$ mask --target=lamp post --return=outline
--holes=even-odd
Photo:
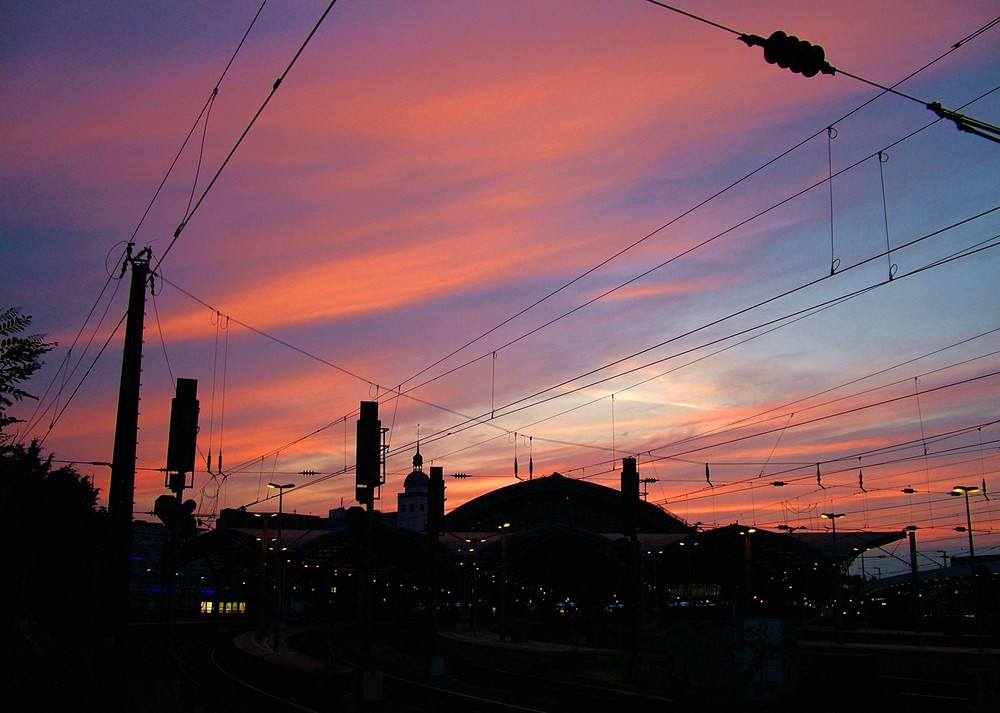
[[[505,522],[499,526],[501,542],[501,571],[500,594],[500,640],[503,641],[508,638],[507,626],[507,534],[511,525],[509,522]]]
[[[980,492],[980,488],[976,486],[965,486],[957,485],[952,488],[951,495],[959,497],[964,495],[967,519],[967,525],[966,529],[969,541],[970,565],[974,595],[974,610],[976,622],[976,630],[978,650],[983,652],[983,623],[981,613],[983,611],[982,594],[980,579],[976,571],[974,544],[969,495]],[[955,529],[960,531],[961,527]]]
[[[837,634],[837,643],[841,644],[843,640],[842,635],[842,616],[841,597],[840,593],[841,587],[841,568],[839,560],[835,566],[835,603],[836,609],[835,613]],[[830,519],[832,526],[834,557],[836,558],[837,554],[836,547],[836,523],[837,519],[845,517],[845,513],[828,512],[819,514],[822,519]]]
[[[836,542],[836,521],[837,519],[845,517],[845,513],[832,513],[821,513],[820,518],[832,520],[831,521],[834,545]]]
[[[919,528],[914,525],[909,525],[904,528],[909,541],[910,559],[911,589],[911,607],[914,623],[914,629],[917,634],[921,631],[922,623],[922,614],[919,589],[918,554],[916,540],[916,532]]]
[[[279,497],[279,507],[277,523],[278,527],[278,532],[276,552],[277,557],[276,592],[275,631],[273,642],[273,651],[278,654],[283,606],[283,585],[284,559],[282,543],[282,526],[283,494],[284,490],[296,487],[293,483],[283,484],[277,484],[269,482],[267,488],[272,489],[277,489]]]
[[[266,636],[267,626],[266,611],[265,606],[266,596],[267,564],[268,538],[269,522],[272,517],[276,517],[274,513],[268,514],[254,513],[254,517],[262,518],[262,535],[260,539],[261,545],[260,580],[258,630],[254,634],[256,641]]]
[[[956,496],[960,496],[964,495],[965,501],[967,520],[967,530],[969,542],[970,560],[970,565],[973,572],[975,571],[975,556],[971,518],[971,513],[969,495],[980,492],[979,486],[954,486],[951,491],[951,495]]]

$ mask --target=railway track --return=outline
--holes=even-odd
[[[430,687],[443,700],[450,697],[458,701],[467,700],[470,706],[460,710],[477,711],[519,711],[535,713],[576,713],[589,710],[612,710],[618,713],[640,713],[654,711],[683,709],[687,704],[674,699],[637,693],[601,686],[584,684],[521,673],[516,673],[477,664],[459,663],[454,665],[457,679],[445,686]],[[407,694],[412,694],[415,682],[401,680],[397,682]],[[701,703],[697,709],[706,713],[725,710]]]
[[[212,713],[335,713],[345,709],[341,700],[343,693],[337,690],[336,681],[307,672],[274,665],[237,648],[231,633],[209,632],[202,629],[189,634],[166,649],[156,641],[143,648],[147,668],[158,672],[157,697],[175,706],[178,711],[206,711]]]
[[[305,671],[276,664],[273,656],[253,655],[234,645],[234,636],[210,630],[184,637],[184,644],[172,646],[169,657],[176,693],[167,684],[163,694],[177,696],[180,711],[200,709],[212,713],[276,713],[333,713],[374,710],[404,713],[574,713],[584,710],[611,710],[618,713],[695,709],[707,713],[728,711],[763,710],[795,713],[816,710],[816,695],[824,697],[823,710],[862,710],[854,704],[837,709],[837,691],[805,691],[798,702],[763,704],[682,700],[499,668],[451,657],[447,676],[429,677],[419,647],[423,643],[388,637],[382,640],[375,667],[383,671],[381,701],[362,702],[360,692],[360,669],[350,657],[339,659],[338,676],[315,660],[329,658],[328,631],[317,630],[289,638],[284,644],[314,658]],[[877,677],[878,705],[881,710],[906,710],[912,713],[940,713],[972,709],[969,683],[944,677],[885,675]],[[338,637],[350,641],[356,632],[342,631]],[[845,690],[853,683],[842,681]]]
[[[651,695],[615,688],[486,666],[452,656],[448,662],[448,676],[429,680],[425,668],[411,666],[408,671],[393,672],[393,666],[386,666],[385,689],[387,698],[396,697],[397,702],[407,701],[414,706],[413,710],[484,711],[543,711],[547,713],[600,709],[624,713],[659,710],[740,711],[748,710],[799,713],[820,709],[830,711],[864,711],[864,700],[845,695],[859,682],[841,679],[814,691],[809,681],[803,681],[794,701],[726,701],[712,702]],[[974,702],[969,682],[941,671],[931,671],[929,675],[913,676],[885,673],[866,680],[878,694],[867,701],[880,704],[882,710],[906,710],[910,713],[950,713],[961,710],[971,710]],[[400,653],[426,651],[426,642],[407,643],[405,635],[395,642]]]
[[[575,713],[588,710],[613,710],[617,713],[634,713],[682,708],[691,703],[604,686],[570,681],[528,673],[514,673],[508,670],[453,658],[449,662],[447,676],[431,677],[426,674],[425,662],[413,663],[426,656],[414,655],[414,644],[403,635],[392,655],[387,654],[384,641],[380,648],[383,660],[377,666],[383,669],[384,710],[401,711],[456,713],[464,712],[487,713]],[[325,645],[321,640],[325,633],[301,634],[291,642],[306,651],[322,651]],[[707,713],[731,710],[727,708],[714,708],[704,702],[699,702],[698,709]],[[338,658],[342,665],[357,668],[357,661],[349,656]]]

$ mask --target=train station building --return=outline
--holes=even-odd
[[[556,474],[520,481],[487,493],[444,513],[445,488],[439,467],[425,475],[419,448],[397,498],[397,513],[368,513],[359,508],[336,508],[325,517],[223,510],[214,530],[199,535],[182,547],[178,584],[184,609],[218,613],[227,611],[266,618],[273,615],[278,588],[283,592],[280,605],[287,615],[351,619],[358,612],[362,571],[370,567],[376,615],[388,619],[425,616],[466,626],[505,626],[525,636],[527,627],[558,627],[560,622],[578,621],[577,629],[598,632],[606,623],[654,627],[684,611],[695,610],[809,619],[821,615],[835,604],[840,575],[861,552],[904,538],[903,532],[786,533],[769,531],[738,523],[705,531],[642,499],[634,459],[623,460],[621,490]]]

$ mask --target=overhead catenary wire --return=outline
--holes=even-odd
[[[846,483],[836,482],[823,490],[815,486],[790,498],[774,501],[765,506],[766,512],[773,512],[780,506],[784,510],[790,510],[789,504],[819,496],[828,503],[852,500],[860,495],[863,502],[868,494]],[[722,482],[717,488],[689,491],[656,502],[665,507],[682,499],[687,503],[711,498],[714,503],[716,497],[724,496],[730,498],[740,495],[756,484],[753,478],[746,478],[741,480]],[[928,494],[937,493],[937,498],[951,492],[951,469],[973,462],[971,458],[963,461],[945,460],[955,455],[970,454],[965,446],[961,448],[946,450],[934,456],[943,460],[940,466],[935,467],[942,472],[932,483],[932,487]],[[870,514],[895,510],[907,510],[901,523],[912,524],[916,523],[933,527],[929,517],[917,516],[913,513],[913,496],[907,501],[880,499],[885,504],[873,506],[863,503]],[[909,462],[914,459],[903,457],[880,462],[877,467],[883,468]],[[788,486],[807,485],[811,476],[803,474],[789,479]],[[831,476],[851,473],[852,467],[847,466],[829,472]],[[900,472],[890,472],[885,478],[900,478]]]
[[[661,448],[654,448],[644,452],[649,453],[650,457],[659,460],[673,460],[689,454],[774,433],[783,429],[773,428],[751,434],[733,437],[724,441],[681,451],[675,451],[667,455],[656,456],[653,452]],[[832,414],[805,420],[796,423],[792,428],[798,428],[827,420],[827,419],[854,413],[871,408],[901,401],[913,397],[908,395],[883,400],[874,403],[848,409]],[[990,378],[999,374],[1000,372],[991,372],[937,387],[932,390],[936,391],[974,382],[984,378]],[[441,432],[425,439],[425,442],[434,442],[440,438],[451,436],[458,428],[453,428],[446,433]],[[604,461],[605,466],[608,461]]]
[[[279,77],[275,81],[265,99],[242,132],[210,180],[193,206],[189,209],[181,222],[177,227],[170,242],[158,259],[152,271],[156,271],[173,247],[177,240],[206,198],[238,149],[281,85],[332,9],[337,0],[331,0],[326,8]]]
[[[662,455],[653,455],[654,451],[666,449],[658,448],[649,449],[649,458],[659,460],[670,460],[716,448],[776,433],[784,429],[772,428],[750,434],[734,436],[719,442],[678,451],[672,451],[668,454]],[[866,410],[904,401],[914,397],[910,394],[905,394],[900,396],[889,398],[806,420],[800,421],[790,428],[795,429]],[[928,389],[925,393],[930,393],[975,383],[981,380],[1000,376],[1000,371],[993,371]]]
[[[489,414],[484,414],[478,417],[468,416],[463,424],[456,425],[437,433],[433,434],[429,437],[425,438],[425,442],[433,442],[442,437],[445,437],[453,435],[471,426],[482,425],[489,425],[496,428],[504,433],[509,433],[509,432],[490,423],[488,423],[489,418]],[[313,435],[316,435],[335,423],[339,422],[339,418],[337,421],[333,422],[302,437],[282,446],[282,448],[286,448],[290,446],[298,443]],[[915,242],[925,239],[931,235],[937,234],[944,231],[934,231],[934,232],[916,240]],[[872,260],[880,258],[881,254],[868,258],[868,260]],[[404,449],[412,447],[412,443],[400,448]],[[516,410],[523,410],[523,408],[527,408],[527,406],[522,407]],[[990,210],[1000,209],[1000,205],[996,208]],[[551,389],[556,387],[550,387],[550,389],[546,389],[546,391]],[[987,214],[992,211],[986,211]],[[871,288],[865,288],[863,291]],[[413,398],[411,394],[409,398]],[[255,331],[259,331],[252,328]],[[300,351],[297,348],[296,351]],[[418,399],[416,400],[420,401],[422,400]],[[168,284],[170,284],[168,280]]]
[[[823,133],[821,132],[817,132],[816,136],[817,135],[820,133]],[[749,175],[753,175],[752,172],[751,174],[747,174]],[[826,131],[826,129],[822,130],[825,131]],[[571,283],[566,283],[569,284],[573,284]],[[868,103],[867,101],[866,104]],[[731,184],[734,185],[736,184]],[[516,314],[515,317],[517,316]],[[445,359],[447,358],[446,356]],[[402,382],[405,383],[407,382]],[[426,383],[428,382],[423,382]],[[869,101],[871,101],[870,99]],[[812,138],[811,136],[810,138]],[[904,138],[906,138],[905,136]],[[743,180],[742,178],[741,180]],[[599,265],[598,267],[600,267]],[[552,294],[554,294],[553,292]],[[545,299],[544,297],[543,299]],[[438,363],[440,363],[439,361]],[[430,368],[429,366],[428,368]],[[423,373],[422,371],[421,373]],[[928,64],[928,66],[929,66],[929,65]],[[849,114],[848,113],[848,115],[849,115]],[[911,133],[911,135],[912,135],[912,134]],[[804,142],[803,141],[803,143],[804,143]],[[783,155],[784,155],[784,154],[783,153]],[[738,182],[737,181],[737,183],[738,183]],[[648,236],[647,235],[647,237],[648,237]],[[595,267],[595,269],[596,269],[596,268]],[[581,277],[582,277],[582,276],[581,275]],[[529,308],[530,310],[530,307]],[[492,330],[491,329],[491,331],[492,331]],[[294,347],[293,346],[293,348],[294,348]],[[491,351],[491,353],[492,353],[492,352]],[[426,370],[425,369],[425,371],[426,371]],[[412,377],[411,376],[411,378],[412,378]]]
[[[658,270],[684,257],[726,235],[740,228],[818,187],[834,177],[841,175],[863,164],[867,161],[878,157],[887,149],[896,146],[918,134],[932,125],[936,122],[930,122],[904,136],[885,147],[858,160],[842,169],[827,179],[818,181],[793,193],[746,218],[682,251],[653,267],[601,293],[516,337],[509,340],[490,353],[508,348],[590,305],[595,303],[607,297]],[[408,388],[406,393],[410,393],[415,390],[476,363],[487,357],[489,354],[482,354]],[[587,272],[566,284],[543,299],[550,297],[579,279],[602,266],[616,257],[674,222],[685,215],[708,202],[710,198],[677,218],[645,236],[631,245]],[[472,343],[509,322],[532,307],[529,307],[477,338]],[[712,197],[717,196],[739,183],[738,181]],[[815,132],[807,141],[818,136],[823,132]],[[439,364],[449,357],[444,357],[435,364]],[[405,380],[401,384],[406,384],[415,377]],[[751,172],[740,181],[750,176],[755,172]],[[973,217],[980,217],[993,210]],[[420,373],[424,373],[431,367],[427,367]],[[858,263],[855,267],[865,263]],[[786,155],[788,151],[781,155]],[[978,97],[975,101],[982,97]]]
[[[919,104],[933,112],[941,119],[951,120],[959,130],[974,134],[1000,144],[1000,128],[982,121],[961,115],[955,111],[945,109],[939,102],[929,102],[897,89],[900,84],[909,79],[912,75],[891,86],[887,86],[837,67],[833,67],[826,63],[823,73],[831,75],[840,74],[873,87]],[[768,41],[761,37],[740,32],[708,19],[656,0],[646,0],[650,3],[735,35],[750,46],[767,46]],[[955,44],[938,59],[949,54],[997,25],[1000,21],[1000,16],[984,25]],[[822,48],[818,48],[821,61],[824,55]],[[797,72],[802,70],[793,66],[792,70]],[[929,64],[917,71],[923,71]]]
[[[612,260],[645,240],[671,224],[667,223],[629,246],[623,251],[615,254],[609,259],[567,283],[540,300],[526,308],[512,317],[486,332],[457,350],[439,360],[419,373],[418,375],[423,373],[434,366],[441,363],[448,358],[458,352],[492,332],[511,321],[533,307],[564,289],[578,280]],[[503,349],[507,347],[544,328],[590,304],[598,300],[631,283],[631,281],[623,284],[589,301],[570,310],[542,325],[515,339],[508,342],[499,348]],[[866,157],[843,169],[836,174],[830,176],[829,179],[832,182],[834,175],[839,175],[863,163],[873,157],[881,157],[884,151],[889,148],[896,146],[926,129],[934,125],[937,121],[933,121],[913,131],[882,149],[873,154]],[[807,139],[801,142],[791,149],[783,153],[776,158],[753,171],[703,202],[690,209],[692,211],[703,205],[753,175],[758,171],[796,149],[822,133],[823,132],[816,132]],[[411,387],[410,392],[414,389],[432,382],[437,379],[459,370],[484,358],[483,356],[479,356],[451,369],[450,370],[431,379],[429,379],[414,387]],[[963,43],[960,42],[953,46],[950,50],[907,77],[909,79],[933,64],[935,62],[948,54]],[[822,184],[822,180],[786,199],[786,201],[801,195],[815,187]],[[962,106],[961,108],[968,106],[995,91],[997,87],[973,99]],[[840,121],[854,113],[873,101],[879,97],[874,97],[864,103],[859,107],[846,114]],[[783,202],[770,207],[751,219],[763,214],[783,203]],[[632,280],[638,279],[652,272],[651,270],[643,273]],[[674,220],[684,217],[688,212],[684,212]],[[654,270],[668,263],[660,263]],[[890,277],[894,274],[892,268],[890,268]],[[740,226],[738,225],[729,229],[731,230]],[[713,240],[718,235],[708,240]],[[831,276],[834,271],[835,270],[831,270]]]
[[[505,416],[537,405],[553,398],[562,398],[568,391],[564,388],[583,378],[593,375],[621,363],[716,325],[828,279],[830,276],[824,276],[761,301],[751,306],[731,313],[679,335],[637,351],[596,368],[536,391],[528,395],[509,402],[496,410]],[[767,321],[708,342],[713,344],[783,321],[804,312],[815,309],[817,304]],[[637,367],[631,368],[608,377],[601,378],[583,385],[573,387],[571,391],[578,391],[639,370],[677,356],[671,355]],[[885,280],[824,301],[821,305],[886,286],[890,280]],[[881,257],[879,254],[859,262],[847,268],[839,274]],[[908,246],[924,240],[941,231],[935,231],[907,244]],[[1000,209],[999,205],[975,217],[981,217]],[[922,269],[906,273],[902,277],[912,276],[919,273]],[[558,391],[553,397],[541,399],[546,393]],[[1000,246],[999,242],[982,249],[989,249]]]
[[[912,453],[917,444],[913,439],[891,443],[882,447],[858,452],[851,452],[813,464],[807,464],[783,470],[771,476],[785,478],[781,487],[790,487],[799,484],[806,484],[814,488],[814,492],[843,487],[854,488],[853,483],[833,483],[832,479],[845,474],[853,474],[855,461],[861,458],[867,459],[869,490],[885,490],[877,485],[872,485],[888,478],[898,480],[899,472],[885,476],[877,475],[871,476],[872,472],[887,466],[921,462],[926,457]],[[1000,419],[988,423],[969,425],[935,436],[935,442],[943,443],[970,434],[980,428],[998,426]],[[928,454],[927,459],[941,459],[961,455],[973,454],[977,449],[966,443],[960,445],[936,450]],[[741,492],[739,488],[759,480],[755,475],[717,483],[717,487],[731,492]],[[816,482],[815,465],[825,467],[826,486],[822,487]],[[672,497],[695,498],[702,490],[689,491]],[[649,464],[670,460],[653,454],[648,454]],[[1000,442],[999,438],[985,443],[992,446]],[[699,479],[692,476],[687,482],[698,483]],[[968,459],[962,463],[974,463],[974,459]],[[930,479],[925,492],[930,492]],[[693,467],[698,465],[692,460]]]
[[[84,321],[67,350],[62,362],[39,399],[31,416],[27,419],[23,428],[19,429],[14,439],[17,442],[23,442],[19,435],[22,431],[26,436],[35,430],[50,411],[55,414],[60,412],[59,402],[77,370],[82,364],[109,311],[122,281],[115,279],[112,273],[108,278]],[[102,314],[91,331],[86,344],[71,368],[68,369],[73,353],[99,305],[110,283],[115,281],[115,287],[105,306]],[[47,401],[50,391],[62,373],[62,382],[50,401]],[[57,419],[53,416],[46,430],[50,431],[55,425]],[[73,391],[79,390],[82,380]]]
[[[885,88],[882,93],[869,99],[837,119],[824,129],[818,131],[795,144],[705,199],[677,215],[672,219],[551,292],[419,371],[403,382],[404,385],[457,354],[566,289],[585,277],[623,255],[678,221],[708,204],[773,164],[805,145],[826,131],[829,139],[836,136],[835,125],[841,123],[897,86],[918,75],[968,42],[1000,22],[998,18],[992,22],[954,44],[946,51],[897,82],[890,88]],[[737,35],[741,33],[727,27],[655,0],[647,0],[652,3]],[[832,155],[830,161],[831,209],[831,240],[832,236]]]
[[[950,529],[947,524],[933,523],[928,516],[913,513],[911,504],[903,502],[888,502],[881,504],[867,507],[868,514],[873,517],[869,522],[871,528],[882,528],[900,531],[906,526],[916,526],[921,529]],[[950,495],[947,476],[944,476],[936,482],[942,487],[934,493],[932,501],[940,510],[942,505],[946,505],[952,502]],[[859,492],[847,493],[842,492],[830,502],[849,502],[860,495],[864,498],[864,494]],[[704,493],[688,498],[696,500],[714,497],[716,493]],[[939,521],[948,521],[948,515],[938,517]],[[769,525],[772,521],[764,521],[764,526]],[[805,497],[810,497],[816,493],[809,493]],[[897,511],[907,511],[901,514]]]
[[[136,238],[138,232],[156,201],[170,176],[184,152],[188,143],[202,120],[210,110],[223,81],[260,15],[268,0],[263,0],[240,41],[235,49],[205,102],[167,170],[132,233],[132,241]]]
[[[334,356],[331,360],[333,361],[337,361],[338,357]],[[838,217],[838,228],[840,227],[839,218],[839,214]],[[269,444],[265,441],[264,440],[263,445],[267,445]],[[396,402],[397,404],[398,402],[398,397],[397,395]],[[346,416],[345,418],[345,429],[346,427]],[[838,189],[840,187],[839,183],[838,185]],[[625,445],[623,442],[623,447],[625,447]],[[519,428],[518,430],[524,430]],[[623,436],[623,440],[624,442],[624,438]],[[346,471],[346,467],[345,465],[345,469]],[[175,257],[177,257],[176,254]],[[838,197],[839,199],[839,194]],[[597,360],[592,360],[595,361]],[[273,439],[276,440],[278,439]],[[542,442],[541,440],[540,443]],[[346,447],[345,450],[346,452]]]
[[[192,125],[148,203],[131,234],[129,245],[135,241],[139,232],[186,148],[195,131],[202,121],[218,93],[218,90],[260,15],[268,0],[263,0],[261,4],[217,80],[209,96]],[[60,415],[65,409],[58,409],[58,401],[60,396],[75,372],[82,362],[113,301],[121,282],[122,272],[116,279],[109,269],[109,276],[68,350],[64,361],[68,363],[73,351],[111,281],[116,280],[116,287],[101,319],[95,327],[86,347],[78,359],[76,364],[68,375],[64,375],[63,383],[49,408],[53,408]],[[30,418],[26,432],[30,432],[33,428],[37,427],[37,423],[32,424],[38,411],[36,407],[36,413]],[[126,254],[123,247],[123,252],[115,264],[122,264]],[[73,395],[82,387],[83,380],[73,389]],[[85,379],[96,364],[96,360],[86,371]],[[49,432],[54,427],[56,418],[49,425]],[[44,395],[39,401],[39,408],[45,399]],[[46,396],[51,387],[51,383],[45,392]],[[39,418],[44,417],[45,409]],[[53,380],[58,377],[58,370]],[[171,373],[171,380],[174,380]]]
[[[38,441],[39,446],[43,445],[47,438],[52,432],[55,425],[59,420],[68,408],[91,372],[95,367],[104,351],[110,343],[114,336],[124,323],[127,316],[127,312],[121,318],[115,327],[110,333],[92,362],[81,379],[71,393],[62,407],[54,414],[51,426],[46,432]]]
[[[297,439],[297,441],[303,440],[305,439]],[[941,262],[940,260],[938,264],[941,264]],[[253,330],[256,331],[260,331],[258,330]],[[377,389],[377,385],[373,385],[376,386]],[[319,432],[317,431],[313,433]],[[936,231],[939,232],[941,231]],[[923,239],[925,238],[920,238]],[[321,430],[323,429],[318,429]],[[987,212],[989,212],[988,210]],[[920,240],[919,238],[918,240]],[[197,299],[196,297],[195,299]],[[251,329],[253,329],[252,327]],[[312,356],[311,354],[310,356]],[[369,383],[371,383],[370,381]],[[311,433],[310,435],[312,435]],[[280,450],[279,448],[278,450]],[[971,219],[970,218],[970,220],[971,220]],[[926,236],[925,235],[925,237],[926,237]],[[182,289],[182,291],[183,291],[183,290]],[[189,296],[190,296],[190,295],[189,294]],[[419,400],[419,399],[418,398],[418,400]],[[338,420],[339,422],[339,419]],[[450,434],[449,433],[449,435],[450,435]],[[294,442],[293,441],[293,443],[294,443]]]
[[[844,503],[842,507],[851,508],[850,502],[860,496],[863,501],[861,505],[870,517],[869,526],[875,528],[881,527],[898,531],[903,529],[904,524],[939,529],[941,525],[931,523],[929,517],[913,514],[910,504],[890,501],[880,505],[870,506],[865,501],[867,494],[845,485],[835,485],[826,490],[814,489],[791,498],[763,506],[766,513],[782,512],[781,521],[787,522],[789,518],[787,513],[795,510],[791,503],[811,500],[818,497],[832,507],[835,503]],[[735,483],[726,483],[716,488],[704,488],[700,491],[690,492],[675,496],[669,500],[660,500],[655,503],[662,507],[683,501],[686,507],[692,502],[710,500],[714,512],[718,498],[735,496],[743,493],[756,484],[751,481],[740,481]],[[943,475],[935,482],[940,486],[932,502],[938,505],[949,502],[947,495],[950,489],[949,476]],[[760,525],[769,526],[778,520],[767,519],[759,521]],[[807,509],[813,513],[818,503],[813,501]],[[908,511],[902,515],[893,513],[904,510]]]
[[[279,345],[357,380],[373,388],[379,386],[375,381],[360,375],[342,366],[321,357],[239,319],[231,315],[223,313],[214,306],[198,297],[191,292],[172,281],[161,276],[162,281],[187,297],[214,312],[218,312],[230,322]]]
[[[799,406],[808,400],[867,379],[910,364],[919,359],[935,355],[947,349],[956,347],[1000,330],[997,328],[968,339],[960,341],[933,351],[920,357],[914,358],[842,384],[796,400],[792,402],[763,411],[754,416],[747,417],[698,435],[688,437],[672,444],[674,446],[714,434],[722,433],[772,412],[787,408]],[[815,409],[909,381],[909,378],[896,381],[827,401],[802,407],[803,412]],[[561,439],[539,436],[543,442],[564,445],[579,449],[591,449],[599,451],[607,451],[606,447],[594,444],[572,442]],[[992,352],[923,373],[923,376],[970,363],[975,360],[992,356],[1000,352]],[[573,407],[522,426],[522,429],[536,426],[547,420],[564,415],[569,412],[590,405],[585,403]],[[499,435],[483,441],[479,441],[445,453],[441,457],[446,458],[482,446]],[[601,467],[602,463],[590,463],[590,464],[569,469],[565,474],[580,470],[592,469]],[[745,465],[762,465],[759,463],[746,463]],[[772,418],[785,418],[784,414]],[[795,413],[787,414],[789,420]],[[684,460],[682,457],[672,460]],[[766,467],[769,458],[762,467]],[[597,401],[609,397],[601,397]],[[780,465],[788,465],[784,461]]]
[[[686,456],[772,434],[783,429],[773,428],[732,437],[706,445],[681,451],[658,447],[645,452],[651,462],[678,460]],[[874,408],[885,406],[912,398],[910,394],[904,395],[874,402],[798,422],[791,428],[796,429]],[[850,460],[860,457],[870,458],[879,452],[883,452],[886,448],[879,448],[851,454],[817,462],[816,466]],[[992,378],[1000,374],[1000,372],[993,372],[935,387],[935,391],[945,390],[973,383],[985,378]],[[772,473],[771,477],[784,476],[795,472],[810,464],[804,463],[788,469]],[[970,429],[974,429],[982,425],[994,425],[998,421],[992,421],[987,424],[978,424]],[[960,429],[954,433],[967,433],[971,427]],[[905,446],[911,447],[916,444],[910,440]],[[815,477],[815,474],[802,475],[802,478]],[[665,455],[656,451],[669,450]],[[746,481],[757,479],[755,475]],[[948,437],[955,434],[948,432]]]
[[[718,522],[714,514],[716,510],[715,493],[714,485],[700,492],[686,493],[679,497],[683,497],[685,503],[704,497],[712,498],[713,522]],[[297,490],[303,491],[310,487],[347,473],[350,469],[323,474],[318,478],[301,485]],[[726,483],[720,486],[730,494],[735,494],[741,492],[736,486],[743,484],[750,486],[755,479],[751,477],[741,481]],[[961,429],[951,434],[936,434],[933,439],[952,437],[959,433],[967,433],[980,427],[995,425],[1000,421],[996,421],[975,427]],[[893,459],[870,464],[876,468],[897,463],[901,463],[913,460],[913,456]],[[969,452],[969,446],[963,446],[952,449],[947,449],[934,454],[933,457],[941,457],[951,453]],[[251,503],[248,503],[240,507],[248,507],[269,500],[274,496],[266,496]],[[842,469],[833,469],[828,474],[833,476],[852,470],[849,466]],[[828,463],[833,463],[855,459],[859,454],[852,454]],[[888,450],[903,448],[907,444],[893,444],[884,450]],[[884,506],[880,508],[873,508],[874,511],[898,508],[903,506]],[[804,475],[797,478],[799,480],[809,479],[811,475]],[[706,465],[706,475],[711,485],[707,464]],[[666,503],[668,499],[664,498],[657,502]],[[655,460],[648,464],[655,468]],[[995,443],[1000,441],[989,441],[987,445]],[[843,487],[834,484],[835,489]],[[869,455],[875,451],[868,451]],[[670,499],[677,501],[677,497]],[[793,483],[796,478],[790,479]],[[761,523],[766,526],[767,522]]]
[[[724,432],[742,424],[764,417],[771,413],[794,407],[809,400],[910,364],[918,360],[936,355],[948,349],[963,345],[974,340],[998,332],[1000,328],[995,328],[937,349],[925,354],[856,378],[849,381],[768,409],[709,430],[700,434],[687,437],[680,442],[687,442],[715,433]],[[780,328],[785,325],[778,325],[764,332],[758,333],[738,342],[652,376],[620,390],[619,393],[661,377]],[[588,406],[594,401],[579,404],[524,425],[520,428],[530,428]],[[565,445],[583,449],[606,450],[603,446],[591,444],[570,442],[565,440],[539,436],[544,442]],[[1000,352],[990,352],[959,363],[924,373],[926,375],[969,363],[974,360],[993,356]],[[859,392],[851,395],[804,407],[801,411],[806,411],[850,398],[856,397]],[[442,457],[457,454],[484,444],[484,440],[449,452]],[[862,394],[909,381],[908,378],[860,392]],[[606,399],[610,396],[600,396],[593,401]],[[589,464],[580,468],[594,467],[600,464]],[[810,315],[806,314],[795,319],[804,319]],[[771,418],[784,418],[783,414]],[[573,468],[566,472],[572,472],[578,468]]]

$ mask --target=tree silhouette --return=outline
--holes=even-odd
[[[22,620],[72,621],[92,617],[95,605],[103,513],[97,506],[99,492],[87,477],[79,474],[72,465],[53,466],[51,455],[44,458],[36,441],[28,445],[14,444],[0,455],[0,510],[4,515],[0,520],[0,541],[6,543],[7,586],[0,588],[0,610]]]
[[[97,509],[98,491],[87,477],[80,475],[71,464],[53,468],[52,455],[44,459],[38,442],[6,444],[9,437],[3,429],[23,420],[8,415],[6,410],[16,402],[35,397],[20,387],[42,364],[41,357],[54,347],[39,334],[24,334],[31,324],[31,316],[22,315],[19,307],[0,309],[0,513],[0,541],[6,545],[6,573],[8,586],[0,587],[0,610],[18,620],[66,620],[94,608],[92,581],[95,575],[100,541],[99,533],[102,512]]]
[[[0,590],[0,685],[5,701],[18,710],[86,710],[84,694],[97,671],[79,664],[93,657],[98,588],[105,513],[97,507],[98,490],[71,465],[54,466],[52,455],[43,458],[40,444],[9,443],[7,427],[23,420],[8,415],[7,409],[22,400],[36,398],[21,387],[42,364],[41,357],[55,346],[44,341],[44,335],[26,333],[32,320],[15,307],[0,309],[0,514],[0,541],[4,546],[3,583]],[[52,677],[52,671],[63,671],[61,677]]]
[[[4,432],[7,427],[23,420],[7,415],[7,409],[15,403],[27,398],[36,399],[36,397],[19,387],[20,383],[28,380],[35,371],[42,365],[41,356],[50,351],[56,344],[44,342],[44,335],[39,334],[19,336],[30,327],[31,317],[27,315],[22,315],[18,307],[9,307],[0,311],[0,452],[4,448],[9,435]]]

